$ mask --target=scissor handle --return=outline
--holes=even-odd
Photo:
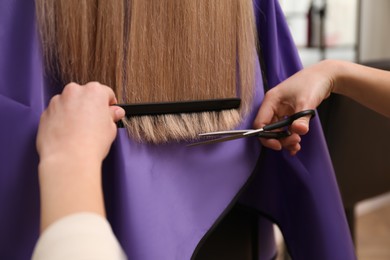
[[[273,130],[291,125],[293,122],[299,118],[310,115],[311,117],[311,118],[315,116],[315,110],[311,109],[307,110],[304,110],[296,113],[282,120],[275,123],[270,124],[263,127],[264,132],[265,131],[268,131]]]
[[[289,131],[262,131],[257,134],[257,137],[268,139],[280,139],[285,138],[291,135],[291,132]]]

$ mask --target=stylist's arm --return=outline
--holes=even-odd
[[[83,86],[73,83],[68,84],[61,94],[53,97],[46,111],[42,114],[37,135],[37,149],[40,157],[39,170],[39,180],[41,200],[41,230],[44,235],[54,229],[58,223],[69,221],[68,226],[77,228],[78,224],[73,223],[72,217],[80,217],[90,223],[95,222],[90,217],[94,218],[98,222],[105,219],[105,214],[101,178],[101,168],[103,160],[107,155],[111,145],[117,134],[117,128],[115,122],[124,117],[125,111],[117,106],[111,106],[117,102],[114,93],[110,88],[94,81]],[[59,255],[70,257],[66,252],[55,252]],[[88,232],[88,230],[76,230],[82,232]],[[73,250],[66,247],[66,251]],[[84,229],[86,225],[80,225]],[[70,228],[64,232],[70,232]]]
[[[315,108],[332,93],[340,94],[350,98],[373,110],[390,118],[390,72],[364,66],[350,62],[334,60],[326,60],[298,72],[267,92],[254,123],[254,128],[260,128],[265,125],[302,110]],[[289,150],[292,155],[296,154],[301,148],[300,143],[301,139],[300,136],[306,134],[309,130],[310,117],[305,117],[297,120],[293,123],[290,130],[293,134],[289,137],[281,140],[271,139],[261,139],[262,144],[272,149],[279,150],[283,148]]]

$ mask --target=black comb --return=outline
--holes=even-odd
[[[125,109],[126,117],[137,116],[144,116],[159,115],[170,114],[193,113],[206,112],[215,111],[219,111],[231,109],[236,109],[240,107],[241,102],[241,98],[228,98],[226,99],[222,99],[204,100],[194,101],[172,102],[149,103],[129,104],[115,104]],[[120,121],[117,123],[118,127],[123,127],[123,123]]]

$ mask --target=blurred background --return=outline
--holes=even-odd
[[[351,232],[355,243],[357,253],[359,260],[390,260],[390,120],[367,109],[347,98],[333,95],[321,105],[318,110],[334,166]],[[304,67],[309,66],[323,59],[338,59],[351,61],[365,65],[390,71],[390,0],[279,0],[289,25]],[[288,259],[287,252],[279,259]],[[282,239],[281,235],[277,237],[282,247]]]

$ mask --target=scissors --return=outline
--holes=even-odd
[[[240,138],[253,137],[253,136],[258,137],[270,139],[279,139],[287,137],[291,135],[291,132],[286,129],[278,131],[271,131],[276,129],[285,128],[289,126],[296,120],[301,117],[310,116],[311,120],[315,115],[315,110],[310,109],[308,110],[304,110],[287,117],[282,120],[265,126],[259,129],[250,129],[236,130],[222,131],[202,133],[198,135],[201,137],[210,138],[205,140],[204,140],[187,145],[190,146],[195,146],[223,142],[238,139]]]

